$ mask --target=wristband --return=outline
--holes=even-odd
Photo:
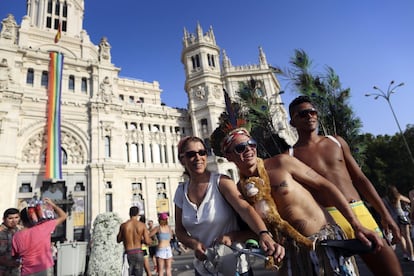
[[[259,232],[259,236],[261,236],[263,234],[267,234],[271,237],[273,238],[273,235],[267,230],[263,230]]]

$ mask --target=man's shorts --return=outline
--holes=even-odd
[[[363,226],[369,229],[378,233],[381,238],[383,237],[382,231],[371,214],[362,201],[357,201],[349,204],[356,216]],[[340,226],[345,233],[348,239],[356,238],[354,232],[351,226],[344,216],[340,212],[339,210],[334,207],[328,207],[324,209],[326,209],[331,215],[334,219],[336,223]]]

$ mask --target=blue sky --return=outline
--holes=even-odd
[[[414,113],[412,109],[414,98],[414,0],[366,0],[362,1],[302,0],[279,1],[273,0],[212,0],[208,1],[190,0],[158,0],[144,1],[122,0],[115,1],[103,0],[85,0],[84,28],[90,36],[93,43],[98,44],[102,36],[106,36],[112,47],[112,62],[121,69],[120,76],[140,79],[151,82],[157,79],[163,91],[161,98],[168,106],[179,107],[186,107],[187,99],[184,89],[184,68],[180,60],[181,56],[183,31],[184,27],[193,34],[198,21],[205,32],[212,25],[219,48],[225,49],[233,65],[258,64],[258,46],[264,48],[269,64],[286,69],[295,49],[302,49],[313,59],[313,72],[323,72],[326,66],[332,67],[340,77],[343,88],[351,88],[351,97],[350,104],[363,124],[362,132],[367,133],[392,135],[399,131],[387,102],[381,98],[364,97],[365,93],[374,93],[374,85],[386,90],[391,79],[397,83],[405,82],[392,96],[391,101],[402,129],[405,130],[407,124],[414,124]],[[14,14],[19,25],[26,10],[26,0],[0,0],[0,19],[5,18],[8,13]],[[281,80],[282,88],[287,92],[281,96],[286,105],[297,95],[285,80]]]

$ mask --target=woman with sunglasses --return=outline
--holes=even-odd
[[[211,247],[216,243],[222,243],[229,245],[237,241],[243,242],[249,238],[257,238],[254,234],[259,236],[260,244],[268,255],[273,255],[275,262],[280,262],[284,256],[284,248],[273,240],[261,218],[249,204],[243,199],[235,184],[231,178],[207,170],[207,153],[205,144],[200,138],[192,136],[183,138],[178,145],[179,160],[184,167],[189,180],[178,187],[174,198],[175,210],[176,233],[179,240],[188,247],[194,250],[195,258],[200,261],[207,259],[205,253],[207,248]],[[236,211],[240,216],[246,222],[254,233],[250,231],[239,231]],[[252,271],[248,269],[247,264],[240,266],[239,275],[252,275]],[[194,275],[203,275],[201,271],[196,270]]]

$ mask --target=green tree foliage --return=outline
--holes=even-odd
[[[249,123],[251,127],[251,135],[255,138],[258,143],[258,156],[262,158],[267,158],[283,152],[289,147],[285,140],[278,136],[272,122],[272,116],[270,112],[269,102],[262,95],[257,81],[252,78],[246,83],[241,83],[238,94],[240,98],[240,102],[239,103],[244,111],[244,117]]]
[[[379,135],[375,137],[369,133],[359,137],[367,146],[367,148],[365,153],[366,161],[362,169],[366,175],[371,181],[381,196],[385,194],[387,186],[392,184],[396,186],[401,193],[407,195],[409,191],[414,188],[414,170],[412,162],[403,141],[401,134],[398,133],[392,136],[386,135]],[[414,125],[408,125],[404,133],[404,135],[411,149],[414,147]]]
[[[363,154],[364,148],[363,144],[359,143],[358,137],[362,125],[360,119],[356,117],[352,109],[349,104],[350,94],[350,89],[341,87],[339,76],[335,73],[334,69],[328,66],[324,74],[319,74],[311,72],[312,63],[307,54],[302,50],[295,50],[295,53],[290,62],[291,67],[286,70],[278,70],[294,85],[295,89],[299,94],[308,96],[311,98],[319,112],[319,130],[322,135],[341,135],[349,144],[357,161],[361,164],[363,163]]]

